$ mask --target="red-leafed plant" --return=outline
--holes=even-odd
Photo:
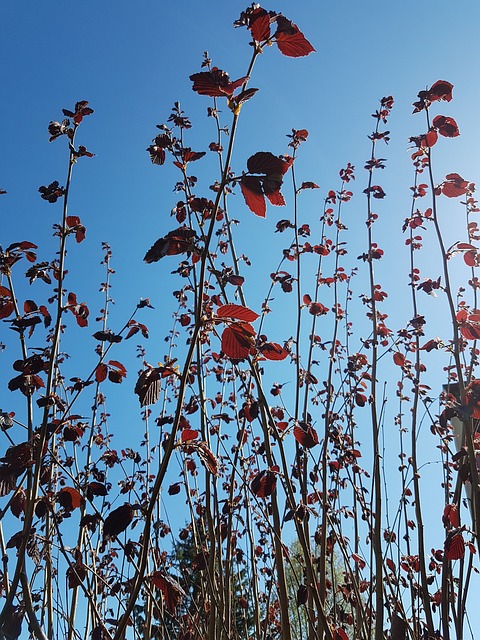
[[[395,102],[384,96],[375,112],[363,180],[350,162],[339,171],[338,184],[321,192],[316,174],[297,179],[302,146],[316,137],[305,129],[292,129],[283,154],[259,150],[243,160],[233,153],[242,111],[255,102],[257,89],[249,86],[257,58],[271,46],[286,57],[302,58],[315,50],[298,26],[283,15],[252,4],[234,24],[248,30],[252,56],[243,75],[234,80],[205,56],[200,71],[191,75],[192,90],[206,101],[216,137],[203,151],[187,146],[191,122],[178,102],[147,150],[155,171],[171,166],[178,176],[170,209],[175,222],[152,239],[145,230],[145,268],[160,274],[151,300],[135,296],[132,313],[120,323],[112,318],[112,250],[104,242],[101,310],[94,314],[95,302],[76,260],[77,245],[88,242],[86,219],[70,212],[72,177],[76,164],[90,161],[94,154],[76,140],[94,112],[84,99],[48,126],[49,141],[66,145],[67,179],[39,187],[39,205],[59,211],[51,260],[30,240],[13,241],[0,251],[0,315],[10,355],[0,414],[2,445],[0,460],[0,640],[32,639],[293,640],[418,640],[465,637],[469,592],[474,592],[480,537],[480,376],[478,369],[480,254],[475,185],[454,171],[436,180],[433,155],[461,134],[455,118],[442,114],[453,98],[453,85],[441,79],[419,93],[413,112],[425,120],[420,135],[412,136],[413,185],[404,190],[411,208],[406,218],[389,221],[389,233],[405,233],[404,253],[392,263],[379,231],[389,192],[379,175],[388,165],[377,149],[391,139],[387,126]],[[365,209],[364,247],[358,257],[351,255],[350,202],[354,197]],[[442,211],[457,202],[466,219],[463,237],[446,239]],[[147,341],[168,323],[168,336],[132,353],[132,339]],[[247,235],[236,235],[232,207],[243,209]],[[192,162],[209,172],[209,195],[191,171]],[[251,237],[262,238],[257,263],[238,251],[252,249]],[[441,314],[448,320],[439,336],[429,328]],[[303,199],[320,196],[315,215]],[[171,326],[168,302],[173,297],[175,307]],[[401,298],[398,282],[404,282],[407,295]],[[267,226],[279,209],[284,217]]]

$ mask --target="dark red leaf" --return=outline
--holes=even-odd
[[[195,443],[195,449],[199,456],[201,461],[204,466],[211,474],[216,476],[218,473],[218,460],[209,448],[206,442]]]
[[[254,355],[256,351],[255,346],[255,337],[256,333],[254,328],[249,324],[245,322],[234,322],[224,329],[221,340],[221,347],[223,352],[227,357],[240,360],[244,359],[250,355]]]
[[[240,92],[238,95],[234,97],[236,105],[239,105],[249,100],[258,92],[258,88],[249,88]]]
[[[169,486],[168,490],[168,494],[171,495],[176,495],[180,493],[181,489],[181,485],[180,481]]]
[[[85,580],[87,573],[87,569],[85,565],[81,563],[77,563],[67,569],[68,588],[72,589],[78,587]]]
[[[268,360],[277,361],[284,360],[288,355],[288,351],[281,346],[277,343],[271,342],[267,342],[262,344],[259,350],[263,357]]]
[[[281,53],[289,57],[301,57],[306,56],[315,51],[314,47],[310,43],[296,25],[291,22],[282,16],[278,15],[277,18],[277,23],[278,27],[275,36],[275,40]]]
[[[364,559],[362,557],[355,553],[353,553],[351,557],[359,567],[360,569],[364,569],[366,565],[366,563]]]
[[[309,449],[315,447],[319,442],[318,435],[314,428],[310,425],[303,422],[299,422],[294,428],[294,436],[298,443],[302,446]]]
[[[139,397],[141,407],[157,403],[160,393],[160,384],[161,374],[160,369],[156,368],[150,368],[141,372],[137,381],[134,391]]]
[[[161,590],[167,610],[173,615],[174,615],[182,597],[186,595],[179,583],[166,573],[160,571],[156,571],[150,575],[150,579],[155,586]]]
[[[105,342],[114,343],[118,343],[122,341],[122,336],[114,334],[111,330],[106,330],[104,331],[97,331],[93,336],[96,340]]]
[[[108,495],[108,490],[106,485],[100,482],[96,481],[92,481],[88,483],[86,492],[89,500],[96,496],[104,496]]]
[[[38,308],[36,304],[33,300],[26,300],[24,303],[24,312],[27,313],[31,313],[37,310]]]
[[[259,174],[263,174],[271,176],[278,176],[279,180],[288,170],[291,165],[291,163],[269,152],[258,152],[247,159],[247,168],[250,173]]]
[[[100,383],[104,381],[107,377],[108,373],[108,367],[103,362],[96,367],[95,374],[95,376],[96,382]]]
[[[209,71],[202,72],[191,75],[190,79],[193,83],[193,90],[200,94],[212,97],[231,96],[236,89],[245,83],[248,77],[243,77],[235,81],[231,82],[228,73],[214,67]]]
[[[452,100],[452,94],[453,86],[450,82],[439,80],[432,85],[428,91],[428,97],[431,102],[439,100],[443,100],[449,102]]]
[[[307,586],[303,584],[301,584],[298,588],[297,590],[296,601],[297,606],[300,606],[306,604],[308,599],[308,595],[309,591]]]
[[[301,187],[300,185],[299,192],[300,190],[309,189],[316,189],[321,188],[316,183],[309,181],[305,182],[302,182]]]
[[[253,39],[257,42],[265,42],[270,36],[270,14],[264,9],[260,7],[256,7],[250,14],[250,23],[248,28],[251,32]]]
[[[70,512],[77,508],[79,508],[83,502],[83,498],[79,491],[72,487],[64,487],[58,492],[56,496],[56,501],[66,510],[64,511]]]
[[[199,432],[196,430],[191,429],[187,428],[182,431],[180,438],[181,438],[181,442],[183,443],[196,440],[199,436]]]
[[[444,548],[446,556],[449,560],[457,560],[463,558],[465,554],[465,543],[461,532],[451,532],[447,537],[445,541]]]
[[[270,470],[263,470],[256,475],[251,482],[250,487],[252,491],[257,497],[261,498],[265,498],[273,494],[276,488],[277,478],[277,474]]]
[[[314,302],[310,304],[309,309],[309,313],[315,316],[324,315],[328,313],[329,309],[324,305],[318,302]]]
[[[265,217],[266,213],[266,202],[263,193],[262,184],[259,178],[252,176],[242,176],[240,183],[241,190],[247,205],[252,212],[258,216]]]
[[[457,123],[453,118],[439,115],[434,118],[432,125],[438,130],[438,131],[442,136],[447,137],[456,137],[460,135]]]
[[[129,526],[133,519],[134,513],[134,508],[128,503],[125,504],[111,512],[104,521],[103,530],[103,540],[113,540]]]
[[[148,263],[156,262],[166,255],[177,255],[183,253],[199,253],[195,244],[196,236],[195,231],[186,227],[180,227],[180,228],[170,232],[165,236],[157,241],[147,252],[143,260]]]
[[[10,509],[12,513],[16,518],[20,518],[21,514],[25,512],[26,502],[26,494],[22,488],[17,491],[17,492],[11,500],[10,505]]]
[[[454,528],[459,528],[459,517],[458,506],[455,504],[449,504],[445,506],[444,511],[442,518],[442,522],[447,529]]]

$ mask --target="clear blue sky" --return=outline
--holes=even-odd
[[[76,192],[71,209],[87,224],[89,244],[81,249],[92,262],[101,239],[110,241],[119,259],[118,272],[145,282],[145,295],[155,296],[148,283],[153,272],[140,261],[150,242],[170,228],[169,212],[176,198],[170,192],[173,174],[150,165],[145,149],[156,132],[155,125],[167,119],[173,101],[181,100],[194,124],[189,142],[200,150],[214,138],[210,121],[203,124],[208,99],[194,96],[188,76],[199,70],[204,49],[209,51],[214,63],[235,77],[243,76],[249,53],[247,30],[231,28],[244,6],[241,1],[172,3],[146,0],[139,4],[121,1],[114,3],[88,1],[71,5],[49,1],[48,8],[37,2],[5,3],[2,9],[1,42],[3,100],[0,106],[0,146],[1,186],[10,193],[2,199],[2,244],[17,239],[31,229],[30,237],[47,238],[54,210],[38,199],[37,187],[63,177],[65,157],[58,141],[48,145],[46,128],[50,120],[61,119],[61,108],[71,108],[77,100],[88,99],[96,113],[84,126],[80,138],[97,157],[80,163],[74,180],[89,187]],[[283,1],[265,8],[281,11],[299,25],[318,51],[304,60],[289,60],[272,48],[258,61],[252,83],[261,90],[244,109],[233,168],[240,173],[248,156],[259,150],[285,153],[286,134],[293,128],[306,128],[312,133],[298,166],[308,168],[306,177],[329,189],[335,185],[338,169],[349,161],[360,169],[368,152],[366,137],[372,125],[370,114],[381,96],[393,94],[397,103],[389,125],[393,132],[388,154],[390,172],[385,174],[385,190],[389,196],[410,182],[411,174],[406,150],[408,137],[424,130],[423,117],[411,118],[411,105],[418,91],[442,77],[455,85],[452,107],[463,137],[450,143],[456,166],[445,166],[445,171],[479,173],[477,107],[480,97],[474,74],[479,60],[473,25],[479,24],[480,8],[473,2],[460,2],[453,10],[451,3],[441,0],[418,3],[411,0],[402,3]]]
[[[84,277],[74,280],[78,297],[84,300],[102,279],[100,241],[111,242],[117,274],[113,290],[117,305],[113,316],[118,326],[141,296],[150,297],[157,310],[170,307],[172,284],[164,284],[173,264],[143,265],[143,255],[153,242],[176,225],[169,214],[178,197],[172,191],[175,174],[170,167],[153,167],[145,150],[157,132],[155,125],[167,120],[173,102],[179,100],[194,124],[188,143],[199,152],[215,138],[212,122],[204,119],[210,99],[193,94],[188,76],[199,71],[205,49],[214,63],[235,78],[244,75],[250,54],[246,29],[233,29],[232,23],[247,6],[238,0],[178,3],[149,0],[138,2],[91,0],[73,4],[53,0],[46,3],[27,0],[3,3],[0,30],[1,85],[4,98],[0,104],[0,184],[9,194],[1,197],[0,245],[26,239],[45,246],[41,255],[47,260],[51,226],[59,217],[60,209],[41,200],[37,188],[58,179],[63,185],[65,173],[64,140],[48,143],[47,123],[62,118],[61,108],[72,108],[77,100],[88,99],[96,112],[80,128],[79,141],[97,156],[80,160],[76,167],[70,213],[80,216],[87,229],[87,241],[71,251],[84,262]],[[417,93],[440,78],[454,83],[454,101],[438,110],[457,119],[461,137],[447,142],[436,162],[437,180],[454,171],[477,183],[480,175],[478,109],[480,99],[478,37],[480,3],[462,0],[453,5],[448,0],[406,0],[402,2],[281,0],[263,7],[283,13],[297,24],[317,51],[306,59],[288,60],[272,47],[258,62],[250,85],[261,89],[243,109],[233,168],[239,174],[245,167],[246,159],[258,150],[286,153],[287,132],[304,127],[311,132],[297,165],[301,180],[311,180],[322,186],[322,192],[307,194],[303,220],[313,225],[319,216],[325,191],[338,186],[338,170],[349,162],[357,167],[356,193],[365,189],[367,177],[362,167],[369,154],[370,116],[382,96],[392,94],[396,102],[389,124],[391,143],[381,152],[389,159],[381,183],[388,197],[379,207],[383,212],[378,241],[390,257],[390,272],[381,279],[389,291],[405,282],[406,268],[400,278],[394,267],[404,251],[400,228],[410,209],[409,187],[413,179],[409,158],[408,137],[425,132],[424,116],[410,114]],[[292,211],[268,209],[266,222],[252,216],[239,195],[232,208],[234,217],[248,220],[239,236],[249,242],[245,252],[263,258],[266,276],[263,292],[278,258],[265,252],[264,241],[279,218],[288,218]],[[148,360],[161,361],[171,312],[165,310],[166,322],[159,315],[141,317],[153,329]],[[364,232],[365,203],[360,195],[349,207],[349,226],[361,236]],[[444,223],[453,243],[462,232],[454,217]],[[8,398],[0,396],[0,407],[7,409]],[[204,192],[212,178],[205,173]]]

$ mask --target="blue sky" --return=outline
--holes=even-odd
[[[50,2],[48,8],[35,2],[8,3],[3,7],[0,48],[4,99],[0,107],[2,186],[10,193],[2,204],[2,238],[17,239],[28,223],[33,235],[47,238],[53,211],[38,198],[37,187],[62,177],[64,158],[58,142],[47,144],[47,122],[61,117],[61,108],[71,108],[77,100],[88,99],[96,114],[83,126],[82,140],[97,157],[78,165],[75,179],[89,188],[77,191],[73,205],[89,231],[88,260],[93,259],[100,240],[107,239],[125,264],[116,266],[148,283],[151,271],[140,262],[149,243],[168,228],[173,196],[170,192],[171,174],[150,165],[145,149],[155,134],[155,125],[166,120],[173,102],[179,99],[194,123],[190,140],[192,147],[204,148],[214,135],[204,117],[209,98],[193,96],[188,76],[199,70],[204,50],[208,50],[214,63],[234,77],[243,76],[249,55],[247,30],[231,28],[244,6],[242,2],[188,2],[181,5],[146,0],[139,5],[116,1],[114,12],[107,2],[84,2],[68,8],[61,2]],[[408,137],[424,130],[423,116],[411,117],[411,103],[419,91],[441,77],[455,84],[453,110],[463,137],[449,142],[456,164],[445,169],[478,173],[478,128],[476,123],[479,89],[473,80],[478,58],[472,25],[478,24],[480,9],[475,3],[462,2],[453,10],[449,1],[380,4],[372,2],[280,2],[272,7],[297,23],[314,45],[318,53],[301,60],[286,59],[273,47],[258,61],[251,84],[261,89],[244,110],[234,160],[236,172],[243,170],[246,158],[257,150],[285,153],[286,134],[293,128],[306,128],[312,133],[298,164],[322,187],[332,187],[340,168],[350,161],[360,169],[368,151],[366,137],[372,125],[370,114],[383,95],[393,94],[397,102],[390,123],[393,134],[388,152],[390,173],[384,172],[388,196],[412,180],[406,148]]]
[[[40,200],[37,187],[65,179],[65,141],[48,142],[47,123],[62,118],[61,108],[72,108],[77,100],[88,99],[95,113],[81,125],[78,142],[97,155],[80,160],[75,170],[70,214],[79,215],[87,228],[87,241],[70,252],[83,263],[83,275],[73,280],[78,297],[85,300],[102,279],[100,243],[107,240],[112,246],[116,273],[113,292],[117,304],[112,318],[118,327],[141,296],[151,298],[158,314],[139,318],[151,326],[152,338],[147,359],[154,363],[164,356],[163,336],[169,328],[172,281],[166,281],[174,264],[144,265],[143,254],[156,239],[175,227],[169,212],[179,197],[171,191],[176,175],[172,167],[153,167],[145,150],[157,132],[155,125],[166,121],[174,101],[179,100],[193,124],[187,143],[200,152],[215,138],[212,122],[204,118],[211,99],[193,94],[188,76],[199,71],[205,49],[214,63],[235,78],[244,75],[251,51],[246,29],[233,29],[232,24],[246,6],[238,0],[178,3],[144,0],[140,3],[93,1],[73,4],[56,1],[45,3],[28,1],[3,3],[0,43],[1,79],[4,98],[0,105],[0,185],[9,193],[1,198],[0,239],[2,246],[24,239],[37,241],[46,260],[52,247],[51,225],[59,219],[60,208]],[[417,93],[441,78],[454,84],[454,100],[436,112],[455,117],[462,136],[443,142],[434,166],[438,181],[452,170],[475,182],[480,174],[478,108],[480,100],[478,38],[480,4],[468,1],[427,0],[391,3],[280,0],[264,7],[284,14],[298,25],[317,51],[306,59],[287,59],[274,47],[258,59],[250,85],[261,89],[243,108],[233,167],[238,174],[245,168],[247,158],[258,150],[286,153],[287,135],[293,128],[310,130],[309,142],[301,149],[297,170],[301,180],[313,180],[323,189],[305,195],[301,217],[313,226],[318,219],[326,191],[338,187],[338,170],[350,162],[357,167],[356,194],[366,188],[367,174],[361,169],[370,152],[368,136],[374,124],[371,116],[382,96],[392,94],[396,102],[389,124],[391,142],[381,153],[389,160],[380,181],[388,196],[379,206],[383,216],[378,226],[379,242],[389,256],[383,281],[393,300],[392,317],[405,303],[397,288],[406,281],[406,267],[400,275],[395,266],[406,256],[400,229],[410,209],[410,186],[412,178],[408,137],[425,132],[424,114],[410,115]],[[277,219],[291,217],[291,207],[279,211],[269,206],[266,221],[253,217],[238,194],[231,213],[244,222],[238,237],[264,268],[266,281],[256,281],[250,292],[252,307],[259,304],[284,240],[277,235],[272,242],[272,254],[264,248]],[[365,203],[360,195],[348,207],[351,242],[363,252]],[[453,244],[464,231],[451,202],[444,204],[444,227]],[[208,158],[198,172],[205,193],[212,180]],[[271,339],[281,340],[284,325],[271,324]],[[438,332],[444,330],[441,314],[437,313]],[[434,301],[424,302],[435,313]],[[6,408],[6,398],[1,398],[0,406]]]

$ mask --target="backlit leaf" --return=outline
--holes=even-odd
[[[465,544],[461,531],[456,533],[452,533],[448,535],[445,541],[444,548],[446,556],[449,560],[457,560],[463,558],[465,554]]]
[[[270,175],[277,175],[282,176],[288,171],[290,164],[281,158],[270,152],[258,152],[247,159],[247,168],[250,173]]]
[[[161,377],[159,368],[149,368],[141,372],[135,386],[134,393],[138,395],[141,407],[157,403],[160,393],[160,381]]]
[[[259,316],[258,314],[248,308],[241,305],[233,304],[227,304],[219,307],[216,312],[217,317],[222,318],[227,317],[248,322],[255,321]]]
[[[83,502],[83,498],[80,492],[76,489],[72,487],[64,487],[57,493],[56,500],[64,509],[68,512],[80,507]]]
[[[432,125],[438,130],[441,136],[448,137],[456,137],[460,135],[457,123],[453,118],[439,115],[434,118]]]
[[[229,358],[241,360],[256,352],[255,345],[255,337],[256,333],[253,327],[249,324],[245,322],[234,322],[224,329],[221,340],[221,347],[224,354]]]
[[[277,361],[284,360],[288,355],[288,351],[281,346],[277,343],[271,342],[266,342],[259,347],[259,350],[263,357],[268,360]]]
[[[315,51],[314,47],[310,43],[296,25],[291,22],[282,16],[278,15],[277,18],[277,23],[278,27],[275,36],[275,40],[281,53],[289,57],[301,57],[306,56]]]
[[[265,498],[273,494],[276,488],[277,478],[277,474],[270,470],[263,470],[256,475],[251,482],[250,487],[252,491],[256,496],[261,498]]]
[[[265,42],[270,36],[270,15],[265,9],[258,7],[251,11],[249,28],[253,38],[257,42]]]
[[[126,530],[132,521],[133,520],[134,512],[133,506],[127,503],[110,512],[106,519],[105,519],[103,527],[103,540],[113,540],[121,533]]]
[[[254,214],[260,217],[265,217],[266,213],[266,202],[263,193],[262,184],[259,178],[252,176],[242,176],[240,183],[241,190],[247,205]]]
[[[156,571],[149,576],[151,581],[157,588],[161,590],[167,610],[173,615],[176,611],[177,608],[180,603],[182,597],[186,595],[180,584],[169,575],[161,571]]]
[[[309,449],[315,447],[319,442],[318,435],[315,429],[310,425],[304,422],[299,422],[294,428],[294,436],[298,443],[302,446]]]

